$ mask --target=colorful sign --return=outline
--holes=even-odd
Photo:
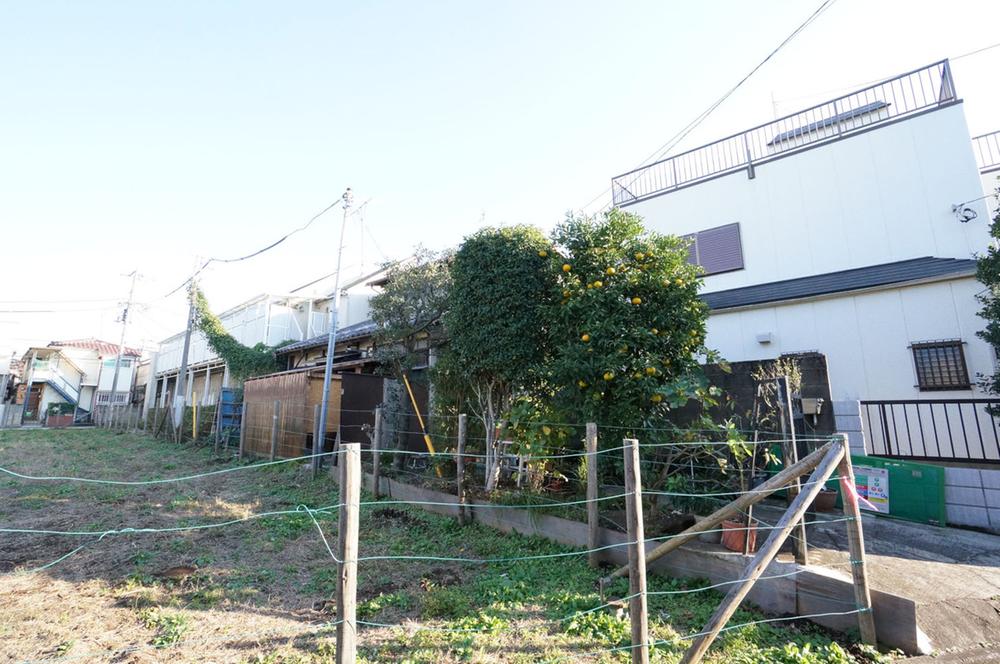
[[[880,513],[889,514],[889,476],[888,469],[860,465],[854,467],[857,492],[862,500],[858,502],[862,509],[873,509]]]

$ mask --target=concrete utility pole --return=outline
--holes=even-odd
[[[187,325],[180,367],[175,385],[174,404],[174,424],[177,429],[182,425],[186,394],[186,382],[189,352],[195,314],[194,291],[196,287],[196,282],[192,280],[188,290],[189,308]]]
[[[129,311],[132,305],[135,283],[138,276],[137,270],[133,270],[130,274],[126,275],[131,277],[131,284],[128,299],[124,306],[121,318],[122,326],[122,330],[116,356],[111,392],[111,402],[113,407],[115,404],[122,354],[123,354],[127,325]]]
[[[343,217],[337,254],[334,288],[334,298],[333,305],[330,311],[330,322],[328,332],[328,340],[325,364],[323,389],[319,420],[317,427],[318,435],[318,440],[314,440],[313,455],[325,452],[324,444],[328,417],[329,400],[332,375],[332,369],[337,333],[342,257],[347,221],[353,201],[353,194],[349,186],[342,196]]]

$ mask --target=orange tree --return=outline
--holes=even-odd
[[[601,424],[623,427],[623,432],[636,434],[653,420],[662,422],[670,408],[680,408],[693,398],[703,402],[711,398],[696,358],[711,355],[704,347],[707,306],[698,298],[699,268],[689,263],[686,240],[647,231],[638,216],[615,209],[597,218],[570,216],[553,231],[548,257],[556,284],[549,315],[547,377],[555,407],[572,422],[595,421]]]
[[[452,368],[447,375],[459,376],[470,396],[468,404],[483,425],[486,438],[486,487],[493,489],[498,468],[494,462],[494,437],[498,419],[510,406],[514,395],[529,390],[537,380],[545,357],[546,305],[553,291],[554,278],[549,268],[548,241],[538,229],[524,225],[500,228],[485,228],[466,238],[456,252],[451,265],[452,283],[444,322],[449,341],[442,351],[441,365]]]

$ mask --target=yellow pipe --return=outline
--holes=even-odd
[[[403,373],[403,380],[410,398],[414,411],[417,416],[425,444],[429,452],[432,456],[436,453],[430,435],[427,433],[424,421],[417,404],[416,400],[406,373]],[[436,466],[435,470],[438,477],[442,477],[442,472],[440,468]]]

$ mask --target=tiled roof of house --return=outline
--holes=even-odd
[[[706,302],[711,310],[718,310],[812,297],[942,277],[975,275],[976,261],[972,259],[941,258],[928,256],[919,258],[768,283],[702,294],[701,299]]]
[[[93,338],[83,339],[56,341],[50,342],[49,346],[60,347],[71,347],[95,350],[102,356],[108,356],[117,355],[119,346],[117,344]],[[131,348],[126,346],[123,351],[123,355],[128,356],[140,357],[142,353],[141,349]]]
[[[371,335],[374,331],[376,327],[375,323],[369,319],[346,327],[340,328],[337,333],[337,343],[345,342]],[[327,345],[328,339],[328,334],[323,334],[305,340],[281,347],[275,351],[276,355],[281,355],[300,350],[323,346]]]

